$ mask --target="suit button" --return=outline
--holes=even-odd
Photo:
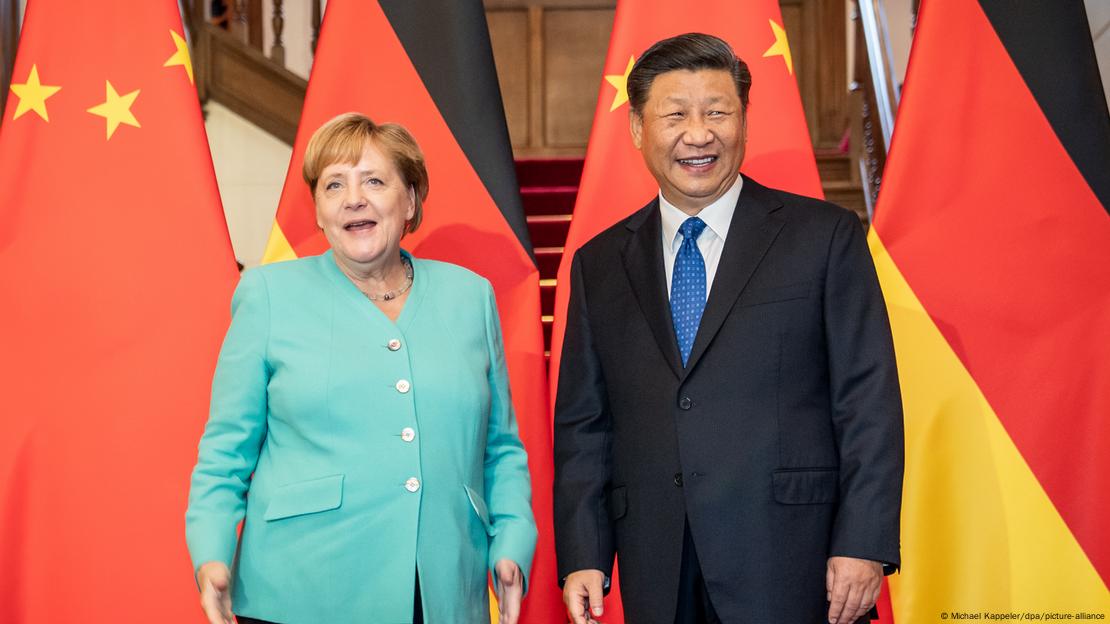
[[[420,489],[420,482],[416,477],[411,477],[405,481],[404,487],[407,491],[415,493]]]
[[[676,487],[683,487],[683,475],[680,473],[676,473],[673,478],[673,481]]]
[[[411,442],[415,439],[416,435],[414,429],[407,427],[402,430],[401,435],[401,439],[405,442]]]
[[[410,381],[403,379],[396,381],[395,387],[398,392],[403,393],[408,393],[411,388]]]
[[[401,348],[402,344],[399,339],[390,339],[387,344],[387,348],[391,351],[397,351]]]
[[[693,403],[689,397],[685,396],[679,400],[679,404],[680,409],[685,410],[691,410]]]

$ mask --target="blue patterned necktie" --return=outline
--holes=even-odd
[[[681,225],[680,232],[684,239],[674,261],[670,302],[674,327],[683,365],[686,366],[706,303],[706,267],[696,241],[707,225],[699,217],[691,217]]]

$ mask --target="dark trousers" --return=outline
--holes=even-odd
[[[688,521],[684,530],[684,538],[682,554],[677,608],[675,619],[675,624],[721,624],[708,595],[690,530]]]
[[[424,624],[420,586],[418,573],[415,580],[415,585],[413,617],[413,624]],[[242,616],[236,615],[236,619],[239,624],[278,624],[273,622]]]

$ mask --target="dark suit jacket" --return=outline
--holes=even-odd
[[[826,202],[769,189],[746,177],[687,367],[682,366],[670,316],[662,255],[658,199],[593,239],[576,253],[556,403],[554,512],[559,575],[590,568],[612,573],[614,553],[619,553],[621,591],[629,624],[672,623],[675,613],[684,525],[688,519],[711,600],[723,622],[804,624],[826,621],[825,560],[835,554],[899,564],[899,517],[903,464],[902,412],[891,335],[883,299],[860,223],[854,214]]]

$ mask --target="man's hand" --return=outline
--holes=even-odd
[[[497,576],[497,593],[499,612],[499,624],[516,624],[518,621],[523,593],[524,578],[518,564],[508,559],[501,559],[495,565],[495,572]]]
[[[594,569],[576,571],[567,576],[564,585],[563,599],[570,619],[573,624],[591,624],[596,617],[600,617],[603,613],[603,602],[605,575],[602,571]]]
[[[835,556],[828,559],[826,581],[827,599],[830,603],[828,621],[832,624],[850,624],[866,614],[874,605],[879,596],[883,575],[881,562],[845,557]]]
[[[200,603],[210,624],[235,624],[231,609],[230,586],[230,571],[225,563],[217,561],[211,561],[201,565],[198,570],[196,579],[200,590]]]

